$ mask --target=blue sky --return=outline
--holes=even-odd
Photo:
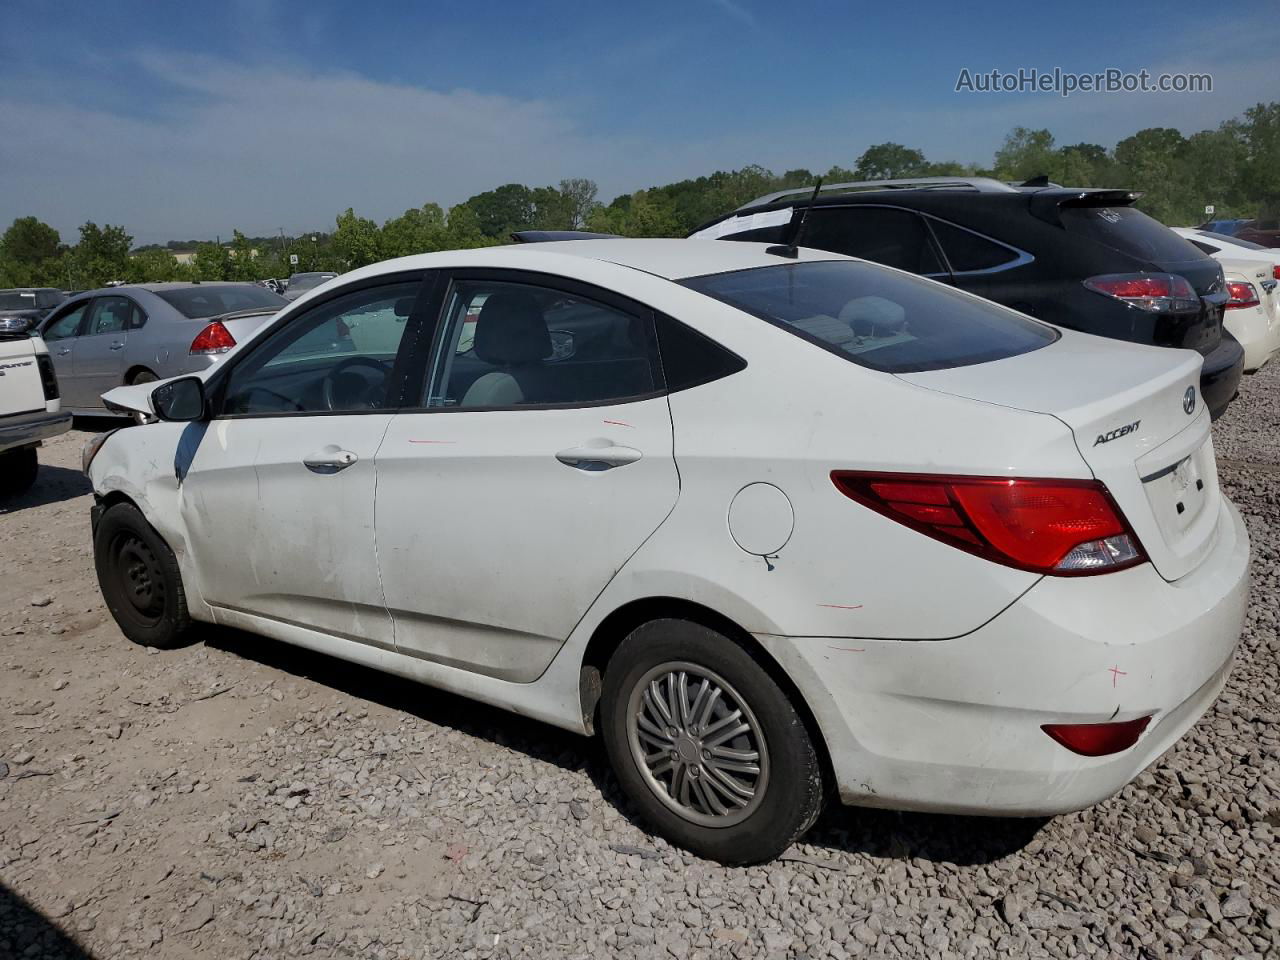
[[[1280,99],[1280,30],[1274,0],[1239,0],[1228,9],[1197,2],[1079,3],[1056,16],[1019,2],[972,12],[955,3],[766,3],[761,0],[655,0],[640,5],[567,2],[332,2],[61,3],[6,0],[0,7],[0,224],[31,213],[51,223],[70,241],[83,220],[124,224],[139,241],[323,228],[347,205],[379,221],[430,200],[447,205],[504,182],[551,183],[573,175],[594,179],[606,201],[621,192],[755,162],[772,168],[850,166],[866,145],[891,140],[921,148],[931,158],[987,162],[1011,126],[1049,127],[1060,142],[1113,142],[1144,126],[1174,126],[1188,133],[1214,125],[1259,101]],[[1087,72],[1106,69],[1210,72],[1215,78],[1211,94],[967,94],[954,92],[958,72],[1024,67]]]

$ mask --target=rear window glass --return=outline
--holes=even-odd
[[[1179,262],[1200,259],[1203,255],[1191,243],[1151,217],[1131,207],[1064,206],[1060,211],[1062,223],[1069,233],[1088,238],[1116,251],[1148,261],[1161,262]]]
[[[30,292],[0,292],[0,309],[13,310],[27,310],[36,308],[35,294]]]
[[[1057,339],[1057,333],[1050,327],[988,302],[978,300],[933,282],[853,261],[821,261],[778,265],[684,279],[684,285],[776,325],[862,366],[891,374],[951,368],[1012,357],[1043,347]]]
[[[255,284],[221,286],[203,285],[196,287],[152,291],[189,319],[201,319],[241,310],[282,308],[289,303],[284,298]]]

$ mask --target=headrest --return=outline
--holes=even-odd
[[[877,296],[864,296],[849,301],[839,312],[839,319],[848,324],[858,336],[887,336],[901,332],[906,323],[905,310],[899,303]]]
[[[552,346],[545,319],[534,295],[521,292],[501,292],[490,295],[486,300],[478,316],[473,350],[478,358],[492,364],[509,365],[534,363],[547,358],[552,352]]]

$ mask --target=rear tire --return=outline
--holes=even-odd
[[[38,461],[37,448],[32,445],[0,454],[0,496],[9,497],[21,495],[31,488],[37,478],[38,470]]]
[[[666,619],[643,624],[622,641],[606,668],[600,707],[603,738],[612,766],[623,788],[653,831],[698,855],[731,865],[763,862],[777,857],[814,823],[824,803],[821,763],[805,724],[787,694],[748,650],[720,633],[686,620]]]
[[[159,379],[157,375],[150,370],[144,369],[134,374],[129,381],[129,385],[137,385],[151,382],[155,382]]]
[[[95,565],[101,591],[111,614],[127,638],[141,645],[165,649],[176,647],[188,638],[193,628],[176,558],[166,543],[133,504],[118,503],[103,513],[94,535]]]

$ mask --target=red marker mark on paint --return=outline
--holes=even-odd
[[[863,605],[859,604],[855,605],[824,604],[819,604],[818,606],[826,608],[848,610],[852,610],[861,609]]]
[[[408,442],[412,444],[451,444],[456,443],[456,441],[446,440],[428,440],[410,439]]]
[[[829,645],[829,649],[846,652],[865,652],[865,648],[850,648],[834,646]]]
[[[1119,670],[1118,666],[1114,666],[1108,670],[1113,674],[1113,688],[1116,687],[1118,676],[1122,676],[1127,675],[1127,672]]]
[[[621,426],[630,428],[633,426],[626,422],[618,420],[605,419],[601,421],[606,424]]]

